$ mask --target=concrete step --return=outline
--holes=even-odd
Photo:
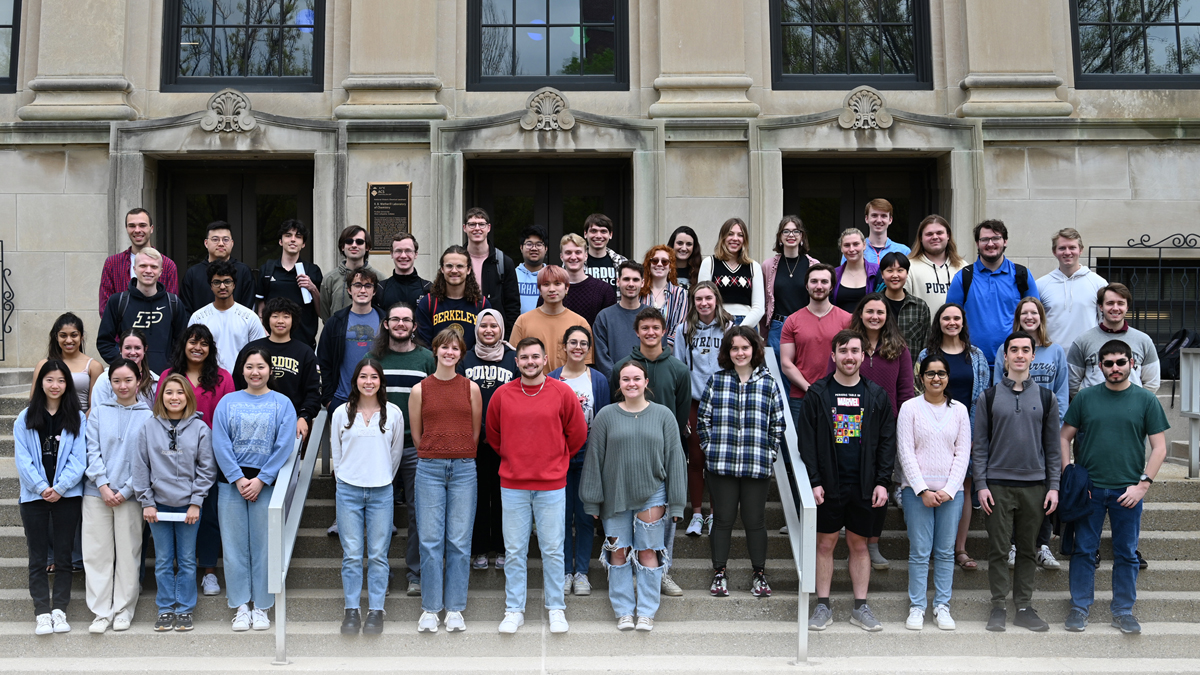
[[[16,415],[28,405],[29,401],[29,386],[27,381],[22,391],[14,391],[6,393],[0,393],[0,414],[7,415]],[[16,386],[14,385],[5,385],[8,386]]]
[[[7,435],[11,435],[16,417],[16,415],[0,415],[0,434]]]

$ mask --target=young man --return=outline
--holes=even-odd
[[[1097,350],[1105,383],[1081,390],[1069,408],[1061,430],[1061,456],[1064,469],[1070,462],[1070,447],[1078,432],[1083,432],[1075,446],[1075,462],[1087,470],[1091,483],[1089,494],[1092,514],[1074,522],[1075,546],[1070,567],[1071,608],[1065,622],[1067,631],[1081,632],[1086,629],[1090,608],[1094,602],[1095,560],[1106,515],[1110,524],[1113,555],[1111,612],[1113,616],[1112,625],[1125,633],[1140,633],[1141,627],[1132,612],[1136,597],[1136,584],[1139,568],[1137,550],[1144,499],[1166,456],[1165,431],[1170,427],[1155,395],[1132,384],[1133,351],[1126,342],[1113,339]],[[1148,437],[1152,451],[1147,461],[1144,449]]]
[[[1107,280],[1079,263],[1083,250],[1081,234],[1073,228],[1064,228],[1052,235],[1052,252],[1059,263],[1059,267],[1037,280],[1040,298],[1045,308],[1048,337],[1050,341],[1068,349],[1079,335],[1096,326],[1098,309],[1097,293],[1108,284]]]
[[[446,249],[440,259],[438,272],[429,292],[420,298],[416,306],[417,336],[424,345],[430,345],[436,334],[447,328],[453,329],[463,337],[469,350],[475,345],[475,329],[478,313],[492,307],[478,286],[466,248],[455,245]]]
[[[391,276],[382,282],[376,300],[377,306],[385,310],[400,302],[415,307],[420,298],[431,290],[432,283],[420,277],[415,268],[419,246],[417,239],[409,232],[395,234],[391,244],[391,255],[394,265],[394,270]]]
[[[467,241],[467,249],[473,271],[482,293],[492,308],[499,310],[505,319],[506,332],[510,333],[517,318],[521,313],[521,300],[514,263],[508,255],[489,244],[488,239],[491,228],[489,216],[482,208],[474,207],[466,212],[463,228]]]
[[[849,570],[854,599],[850,623],[870,632],[882,630],[882,625],[874,615],[866,601],[872,563],[866,546],[878,511],[886,505],[896,453],[896,427],[890,401],[884,389],[858,374],[864,355],[861,334],[843,329],[831,341],[835,372],[811,383],[803,400],[796,429],[801,458],[807,470],[817,508],[816,606],[809,620],[809,630],[822,631],[833,622],[829,597],[833,572],[833,551],[844,527],[849,551]]]
[[[978,261],[960,271],[953,278],[945,301],[963,305],[966,323],[969,328],[972,345],[980,348],[988,360],[989,367],[993,367],[999,346],[1011,331],[1014,312],[1020,299],[1027,296],[1038,297],[1038,288],[1028,269],[1007,259],[1005,253],[1009,234],[1004,223],[998,220],[986,220],[974,227],[974,237],[979,254]]]
[[[144,209],[139,207],[130,210],[126,215],[125,220],[126,233],[130,241],[130,247],[123,251],[107,258],[103,266],[99,291],[99,311],[102,315],[111,295],[130,289],[131,281],[136,280],[135,257],[142,249],[150,246],[154,230],[150,214]],[[170,258],[164,258],[162,273],[160,279],[168,293],[178,295],[178,272],[175,264]]]
[[[588,216],[584,222],[585,236],[588,242],[587,253],[587,275],[605,282],[614,287],[617,285],[617,266],[626,260],[626,258],[609,249],[608,245],[613,235],[613,224],[610,218],[600,213],[595,213]]]
[[[620,295],[619,303],[601,311],[593,325],[594,332],[596,367],[601,373],[610,374],[614,364],[627,358],[637,346],[639,342],[635,326],[635,320],[643,306],[640,299],[643,275],[643,270],[640,264],[628,260],[619,264],[618,271],[619,277],[618,288]]]
[[[583,317],[567,308],[564,303],[568,288],[566,271],[559,266],[547,265],[538,273],[538,284],[542,305],[520,316],[513,327],[511,340],[515,342],[527,337],[536,337],[545,345],[551,345],[544,357],[546,374],[566,364],[566,357],[562,342],[567,329],[576,325],[581,325],[591,330],[591,326]],[[594,347],[589,349],[587,362],[594,362]]]
[[[297,438],[308,434],[312,421],[320,411],[321,385],[317,360],[314,350],[301,340],[292,337],[294,327],[300,323],[301,307],[288,298],[276,297],[269,299],[263,307],[262,324],[269,332],[268,336],[250,342],[243,347],[242,352],[252,349],[266,349],[271,356],[272,389],[282,394],[292,402],[297,414]],[[246,383],[242,373],[236,369],[232,371],[236,390],[245,389]]]
[[[255,282],[251,268],[231,256],[234,246],[230,225],[223,221],[214,221],[208,225],[204,246],[208,254],[206,259],[188,268],[181,283],[180,297],[187,312],[192,313],[213,301],[215,296],[208,282],[207,267],[216,261],[228,261],[235,267],[234,279],[238,288],[233,297],[235,302],[253,310],[255,306]]]
[[[888,236],[888,229],[892,223],[893,213],[893,207],[887,199],[878,198],[870,201],[866,204],[864,211],[864,222],[867,227],[868,235],[863,257],[866,262],[878,265],[883,256],[891,252],[898,252],[907,256],[911,250],[908,246],[891,240]],[[845,264],[844,256],[840,263]]]
[[[829,356],[829,346],[834,336],[849,326],[851,315],[829,302],[835,272],[833,267],[822,262],[810,267],[806,273],[805,284],[809,297],[809,304],[787,318],[781,332],[781,354],[780,363],[783,374],[790,382],[789,405],[793,421],[797,420],[804,397],[811,384],[824,377],[828,370]]]
[[[336,274],[326,275],[320,286],[320,300],[318,312],[322,321],[328,321],[333,314],[352,303],[345,283],[346,275],[351,271],[361,269],[369,270],[377,279],[381,275],[371,267],[368,260],[370,244],[365,228],[353,224],[343,229],[338,238],[338,247],[345,260],[339,264]]]
[[[549,615],[549,628],[552,633],[565,633],[570,628],[565,617],[564,562],[566,479],[570,458],[581,449],[587,438],[587,423],[574,391],[565,383],[546,377],[545,348],[539,338],[528,337],[518,340],[516,358],[521,377],[498,388],[489,402],[486,435],[500,457],[500,477],[506,562],[504,567],[506,598],[505,616],[499,626],[500,633],[515,633],[523,623],[527,590],[527,556],[532,527],[536,525],[542,563],[545,606]]]
[[[1044,518],[1056,509],[1061,468],[1059,439],[1060,421],[1057,401],[1052,391],[1039,385],[1028,376],[1035,353],[1034,339],[1027,333],[1018,330],[1003,341],[1006,377],[980,395],[975,404],[976,412],[971,456],[973,480],[985,518],[989,541],[989,581],[993,606],[985,629],[996,632],[1005,632],[1007,597],[1011,589],[1017,610],[1014,625],[1041,632],[1049,627],[1030,605],[1035,585],[1037,540]],[[1010,575],[1007,564],[1011,540],[1016,546],[1015,570]]]
[[[560,242],[560,255],[569,280],[569,290],[564,305],[582,317],[590,324],[594,323],[600,312],[604,309],[615,304],[617,300],[612,287],[609,283],[588,275],[586,266],[587,260],[586,242],[579,234],[570,233],[563,236]]]
[[[516,267],[517,280],[521,303],[521,314],[530,311],[537,306],[540,296],[537,285],[537,275],[546,263],[548,237],[544,229],[536,225],[530,225],[523,229],[519,236],[521,243],[522,263]]]
[[[137,328],[145,334],[147,345],[145,358],[152,372],[159,373],[169,367],[169,357],[175,346],[176,339],[188,325],[188,315],[180,298],[166,291],[159,281],[163,257],[156,249],[146,246],[135,257],[136,281],[128,290],[116,293],[109,297],[103,313],[96,341],[97,350],[105,361],[110,363],[120,355],[119,336],[128,329]]]
[[[318,346],[317,355],[322,377],[322,391],[321,404],[332,414],[335,409],[346,402],[353,385],[351,380],[355,367],[370,352],[384,314],[372,306],[378,279],[374,271],[363,266],[346,274],[343,283],[350,293],[351,305],[335,312],[325,323]]]
[[[1106,379],[1100,368],[1099,347],[1113,338],[1130,345],[1133,360],[1130,381],[1152,393],[1156,393],[1160,385],[1160,365],[1157,351],[1152,339],[1145,333],[1130,326],[1125,316],[1132,308],[1133,295],[1125,285],[1118,283],[1109,283],[1096,292],[1096,300],[1101,312],[1101,323],[1080,334],[1068,349],[1069,390],[1072,397],[1083,388],[1102,384]]]
[[[924,301],[906,290],[911,264],[909,257],[897,252],[884,255],[880,269],[885,285],[884,295],[888,306],[888,314],[894,317],[908,347],[915,368],[917,355],[926,343],[931,326],[931,316],[929,308]]]
[[[259,317],[253,310],[234,302],[236,283],[235,279],[236,269],[228,260],[218,260],[207,265],[207,274],[214,298],[212,302],[200,308],[192,314],[188,325],[203,324],[209,328],[214,338],[219,366],[232,374],[238,355],[243,347],[250,342],[268,336]]]
[[[264,307],[272,298],[285,298],[293,302],[300,311],[294,320],[292,335],[311,349],[315,348],[319,322],[320,288],[324,279],[321,269],[314,262],[305,263],[300,260],[300,254],[306,246],[308,231],[300,220],[290,219],[283,222],[280,227],[281,258],[267,261],[260,270],[256,292],[257,312],[265,320]]]
[[[938,214],[926,216],[919,226],[913,249],[908,255],[913,264],[906,285],[906,290],[926,303],[931,313],[935,313],[945,303],[951,280],[967,264],[959,254],[948,222]]]

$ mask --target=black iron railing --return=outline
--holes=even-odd
[[[7,336],[12,332],[11,320],[15,309],[14,294],[9,279],[12,270],[7,266],[4,251],[4,242],[0,239],[0,361],[4,361],[6,357]]]
[[[1200,322],[1200,234],[1173,234],[1152,243],[1150,234],[1128,240],[1124,246],[1089,246],[1089,267],[1109,281],[1125,284],[1134,296],[1133,307],[1127,318],[1131,325],[1147,334],[1160,346],[1166,343],[1172,334],[1182,328],[1195,330]]]

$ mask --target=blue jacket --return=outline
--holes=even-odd
[[[994,359],[997,349],[1011,332],[1013,315],[1021,297],[1016,284],[1014,263],[1006,258],[994,273],[978,260],[973,265],[973,278],[964,311],[972,345],[978,347],[988,359],[989,366],[994,364]],[[963,305],[962,270],[953,277],[945,302]],[[1028,277],[1028,296],[1038,298],[1039,292],[1031,272]]]
[[[1090,489],[1091,485],[1090,477],[1086,469],[1081,465],[1073,463],[1063,469],[1060,480],[1059,496],[1060,500],[1055,516],[1061,524],[1061,537],[1060,542],[1061,552],[1065,555],[1074,554],[1074,532],[1075,522],[1090,515],[1091,511]]]
[[[80,412],[80,433],[77,437],[64,430],[61,437],[55,475],[56,484],[52,486],[48,483],[41,457],[41,442],[37,432],[26,428],[25,420],[29,409],[25,408],[17,417],[14,423],[15,457],[20,483],[20,503],[42,500],[41,493],[51,486],[61,497],[77,497],[83,494],[82,480],[86,466],[86,441],[83,433],[86,428],[86,417]]]
[[[611,390],[606,376],[596,369],[589,367],[593,397],[593,421],[601,409],[611,403]],[[570,466],[575,467],[582,467],[588,447],[586,441],[581,450],[571,459]],[[549,374],[550,378],[563,381],[561,366]]]

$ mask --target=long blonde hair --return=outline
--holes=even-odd
[[[750,264],[754,261],[749,257],[747,252],[749,237],[748,227],[742,219],[734,217],[727,220],[720,228],[717,243],[714,249],[714,257],[719,260],[728,262],[734,260],[739,264]],[[736,256],[728,250],[725,244],[726,239],[735,225],[740,226],[743,239],[743,244]]]

